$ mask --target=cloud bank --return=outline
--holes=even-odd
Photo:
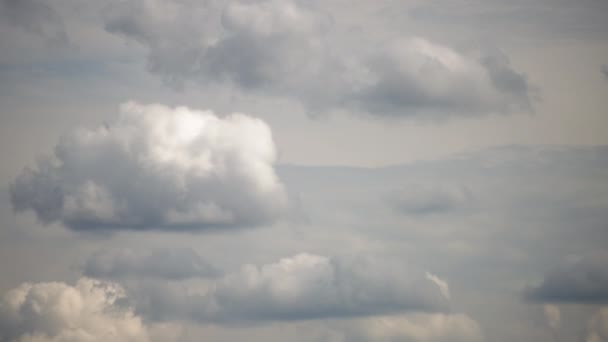
[[[79,129],[62,137],[51,156],[40,161],[35,168],[26,168],[11,185],[11,200],[16,211],[32,210],[41,222],[47,223],[60,222],[73,230],[90,231],[102,229],[138,229],[193,230],[218,229],[269,224],[278,218],[287,207],[287,195],[273,168],[276,152],[270,129],[263,121],[238,113],[221,118],[209,111],[198,111],[183,107],[171,108],[160,105],[142,105],[131,101],[121,106],[121,114],[116,121],[94,129]]]
[[[149,69],[170,83],[180,86],[187,81],[202,84],[228,84],[242,90],[297,100],[311,113],[345,110],[387,117],[406,117],[421,114],[435,118],[531,110],[535,91],[523,74],[513,69],[507,56],[499,51],[460,52],[421,37],[404,38],[381,44],[367,42],[351,47],[333,44],[331,38],[333,23],[332,16],[310,4],[294,1],[265,0],[256,2],[244,1],[166,3],[158,1],[133,1],[110,6],[105,21],[107,31],[137,41],[147,49]]]

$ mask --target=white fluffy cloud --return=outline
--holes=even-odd
[[[58,221],[75,230],[89,230],[102,228],[159,229],[181,229],[200,230],[213,228],[249,226],[270,223],[280,216],[287,206],[286,193],[273,168],[276,152],[270,129],[263,121],[238,113],[221,118],[209,111],[192,110],[185,107],[170,108],[162,105],[143,105],[129,101],[121,106],[121,114],[116,121],[95,129],[79,129],[63,137],[55,148],[53,156],[38,163],[36,167],[25,169],[11,186],[12,202],[17,211],[32,209],[41,221],[48,223]]]
[[[111,6],[106,19],[106,29],[110,32],[138,41],[148,50],[148,68],[171,83],[190,81],[206,84],[212,82],[233,85],[240,89],[294,99],[300,102],[311,112],[346,110],[383,116],[404,117],[423,113],[435,118],[450,115],[476,115],[484,113],[530,109],[534,92],[524,75],[511,67],[508,57],[501,52],[483,53],[464,53],[419,37],[400,39],[391,43],[364,42],[356,47],[332,43],[330,36],[333,24],[331,15],[312,5],[305,5],[301,2],[268,0],[261,1],[183,2],[168,4],[154,0],[150,1],[134,0],[125,4]]]
[[[39,283],[25,283],[7,292],[0,301],[0,341],[41,342],[69,342],[122,341],[139,342],[149,341],[148,333],[140,318],[120,301],[124,298],[124,290],[118,285],[82,277],[74,286],[59,282]]]

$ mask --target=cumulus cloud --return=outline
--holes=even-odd
[[[447,113],[457,113],[461,115],[472,115],[491,112],[508,112],[514,110],[526,110],[530,108],[532,90],[524,75],[513,70],[507,56],[499,51],[488,52],[469,56],[448,47],[418,37],[395,42],[372,56],[363,66],[363,72],[368,76],[349,101],[370,112],[390,116],[407,116],[421,111],[440,116]]]
[[[112,341],[149,341],[149,336],[141,318],[134,314],[133,310],[120,302],[124,297],[124,290],[116,284],[86,278],[82,278],[73,286],[60,282],[38,283],[25,283],[7,292],[0,301],[0,340],[7,341],[55,342]]]
[[[526,297],[530,300],[544,302],[568,302],[591,303],[600,303],[608,301],[608,265],[605,258],[587,258],[579,261],[559,268],[547,274],[544,278],[540,285],[526,289]]]
[[[172,341],[181,340],[183,320],[179,323],[149,323],[145,325],[143,320],[129,304],[134,298],[126,296],[126,292],[119,284],[82,277],[74,286],[60,282],[36,283],[25,283],[5,293],[0,300],[0,340],[29,342],[135,341]],[[339,315],[335,317],[312,316],[303,321],[282,323],[284,328],[296,327],[293,341],[309,341],[315,336],[324,341],[330,340],[367,341],[413,341],[417,342],[468,341],[481,341],[482,335],[478,324],[467,315],[461,314],[409,312],[375,315],[373,308],[364,310],[373,316],[351,317]],[[314,264],[327,258],[301,254],[257,269],[262,273],[254,277],[246,267],[233,275],[237,277],[245,276],[248,283],[241,286],[235,283],[215,286],[230,286],[233,295],[239,292],[237,300],[242,302],[245,295],[263,295],[255,314],[252,310],[249,320],[290,320],[295,317],[272,317],[265,314],[270,312],[262,305],[280,305],[293,306],[295,301],[314,300],[312,304],[300,303],[301,307],[319,305],[324,298],[336,303],[327,293],[314,287],[347,286],[352,293],[342,297],[344,306],[348,302],[361,301],[356,305],[374,304],[372,297],[382,295],[378,292],[370,292],[370,284],[356,280],[350,284],[332,285],[320,279],[325,270],[298,270],[302,267],[291,263]],[[216,325],[207,321],[202,336],[234,341],[234,330],[247,332],[250,325]],[[218,315],[221,309],[217,306],[207,314]],[[273,326],[270,337],[276,336],[277,332]],[[411,292],[411,288],[403,287],[400,291]],[[334,269],[334,278],[338,277],[339,271]],[[273,278],[265,281],[259,277]],[[396,288],[404,283],[400,283],[391,287]],[[268,294],[273,297],[269,302]],[[179,317],[172,317],[179,322]],[[384,284],[377,285],[387,288]]]
[[[156,248],[151,250],[131,249],[105,249],[94,254],[84,263],[84,275],[95,278],[154,278],[174,280],[202,277],[211,277],[217,275],[218,271],[191,249],[178,249]]]
[[[280,82],[283,77],[306,63],[306,55],[295,59],[302,50],[307,51],[314,45],[309,36],[319,30],[325,20],[312,11],[301,7],[290,1],[243,2],[239,1],[209,2],[183,2],[143,1],[136,0],[116,4],[108,8],[106,19],[106,30],[136,40],[149,49],[148,61],[150,70],[159,74],[170,83],[179,85],[183,80],[192,78],[204,83],[210,80],[232,82],[245,88],[261,87],[267,84]]]
[[[346,315],[367,315],[375,313],[407,311],[431,311],[444,310],[447,300],[438,288],[427,288],[428,282],[415,271],[403,268],[399,271],[398,265],[386,265],[380,260],[363,259],[349,262],[312,254],[299,254],[289,258],[285,258],[275,263],[261,266],[248,265],[243,267],[240,272],[227,276],[214,293],[214,298],[226,310],[247,315],[266,315],[279,317],[306,318]],[[262,307],[266,313],[258,312]]]
[[[423,113],[443,118],[447,114],[468,115],[530,109],[534,91],[523,74],[513,69],[506,54],[498,51],[468,54],[418,37],[403,39],[380,46],[373,42],[354,47],[333,44],[328,37],[333,25],[332,17],[318,8],[295,1],[228,1],[222,6],[214,2],[184,2],[167,4],[161,1],[134,1],[110,7],[106,20],[106,30],[137,41],[147,48],[149,69],[171,83],[178,84],[189,81],[205,84],[211,83],[227,83],[240,89],[294,99],[300,102],[312,113],[336,110],[347,110],[383,116],[403,117]]]
[[[270,129],[263,121],[238,113],[221,118],[210,111],[199,111],[183,107],[171,108],[160,105],[143,105],[129,101],[121,107],[121,114],[115,122],[93,129],[80,129],[62,137],[56,147],[52,156],[41,161],[33,168],[26,168],[11,185],[11,200],[16,211],[32,210],[43,223],[60,222],[73,230],[115,229],[183,229],[198,230],[259,225],[273,222],[287,207],[286,193],[273,168],[276,152]]]
[[[241,321],[285,321],[378,315],[405,312],[446,312],[449,308],[449,300],[445,296],[445,291],[421,272],[406,266],[368,258],[345,260],[310,254],[299,254],[292,257],[282,259],[277,262],[260,266],[246,264],[238,271],[229,273],[202,289],[173,289],[145,288],[137,295],[141,304],[139,311],[161,320],[169,320],[178,317],[210,322]],[[183,295],[198,291],[198,294]]]

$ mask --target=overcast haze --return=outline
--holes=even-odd
[[[107,0],[88,2],[69,0],[0,0],[0,341],[39,342],[163,341],[500,342],[608,342],[608,9],[604,0],[438,0],[434,1],[296,0]]]

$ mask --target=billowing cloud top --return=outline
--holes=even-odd
[[[160,320],[182,317],[198,321],[214,322],[247,321],[290,321],[329,318],[364,317],[377,315],[410,312],[449,312],[449,289],[447,283],[435,276],[404,264],[368,257],[345,259],[305,253],[301,253],[269,264],[260,265],[246,264],[236,271],[228,273],[212,282],[206,288],[190,291],[144,287],[137,290],[140,306],[137,310],[145,316]]]
[[[300,102],[311,113],[341,110],[396,117],[412,116],[424,113],[435,118],[450,115],[473,115],[531,109],[534,90],[524,75],[511,67],[508,57],[500,51],[464,53],[420,37],[407,37],[391,40],[387,43],[365,42],[352,47],[333,43],[329,37],[333,33],[331,15],[311,5],[305,6],[302,2],[266,0],[257,2],[232,0],[223,2],[167,3],[156,1],[135,1],[129,6],[111,6],[106,19],[106,30],[137,41],[148,50],[148,68],[170,83],[175,84],[191,81],[202,84],[229,84],[239,89],[293,99]]]
[[[143,105],[129,101],[121,107],[121,114],[115,122],[95,129],[79,129],[63,137],[55,148],[54,155],[39,162],[36,168],[24,170],[11,186],[11,198],[16,211],[32,209],[41,221],[48,223],[59,221],[69,228],[80,230],[92,230],[104,228],[153,229],[179,229],[202,230],[212,228],[250,226],[269,223],[276,219],[288,205],[286,193],[273,169],[276,153],[270,129],[263,121],[238,113],[221,118],[208,111],[198,111],[183,107],[171,108],[160,105]]]
[[[344,260],[311,254],[303,253],[260,267],[250,265],[244,266],[239,273],[226,276],[214,293],[214,300],[221,304],[224,309],[233,313],[232,317],[242,315],[254,317],[259,316],[281,317],[287,319],[371,315],[371,314],[410,311],[432,312],[446,310],[448,301],[440,287],[414,269],[407,270],[403,267],[368,258]]]

